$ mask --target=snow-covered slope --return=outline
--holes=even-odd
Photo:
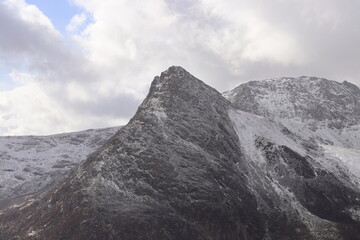
[[[297,136],[302,138],[309,142],[316,142],[327,154],[332,156],[330,162],[333,163],[334,161],[348,169],[349,174],[353,176],[354,181],[359,181],[360,177],[360,136],[360,90],[357,86],[345,81],[342,83],[321,78],[309,77],[301,77],[299,78],[280,78],[261,81],[253,81],[243,84],[231,91],[223,93],[224,97],[231,101],[233,106],[238,109],[261,116],[265,117],[281,124],[288,130]]]
[[[59,134],[48,136],[14,136],[0,137],[0,209],[16,202],[20,201],[26,196],[40,193],[49,188],[59,181],[65,178],[71,169],[102,145],[113,135],[120,129],[118,127],[84,131],[80,132]]]
[[[332,159],[343,166],[344,166],[344,170],[346,171],[348,176],[352,176],[354,180],[354,182],[357,182],[360,189],[360,151],[359,149],[351,148],[347,148],[336,146],[326,145],[322,145],[322,146],[326,153],[334,157]]]
[[[19,206],[14,206],[0,213],[0,239],[40,239],[67,240],[84,239],[91,240],[100,239],[183,240],[187,239],[202,240],[278,240],[282,239],[303,240],[348,240],[359,239],[360,233],[360,190],[355,178],[347,172],[347,168],[325,148],[320,146],[316,140],[310,140],[290,130],[276,120],[259,116],[239,110],[214,89],[206,85],[180,67],[172,67],[154,79],[148,95],[131,121],[100,148],[92,154],[61,184],[40,198],[30,200]]]
[[[359,192],[355,194],[356,198],[360,197],[359,193],[360,187],[360,174],[357,162],[360,156],[360,151],[354,149],[350,150],[345,148],[336,149],[332,146],[324,145],[319,145],[314,141],[310,142],[303,138],[292,133],[280,123],[267,118],[238,110],[231,109],[229,115],[235,126],[243,152],[247,157],[248,160],[254,162],[262,170],[259,174],[259,179],[265,171],[272,186],[284,202],[282,206],[284,211],[291,211],[296,210],[310,230],[315,235],[320,239],[327,239],[326,232],[332,224],[322,220],[323,216],[320,209],[326,205],[330,208],[336,207],[336,204],[331,206],[331,201],[327,203],[328,199],[323,199],[321,205],[324,206],[312,209],[307,206],[309,194],[319,194],[317,201],[322,198],[333,194],[322,188],[334,188],[330,191],[343,191],[332,180],[321,179],[324,173],[331,175],[345,187],[349,187]],[[348,212],[353,220],[359,221],[360,209],[358,203],[357,205],[342,209],[344,212]],[[297,156],[294,162],[292,162],[290,155],[281,153],[285,150],[293,153]],[[312,193],[303,193],[308,191],[308,186],[300,186],[311,182]],[[304,192],[300,193],[297,188],[303,188]],[[339,239],[339,236],[333,235],[333,239]],[[317,185],[319,180],[324,182]],[[256,189],[256,183],[252,187]],[[314,224],[315,221],[320,225]]]

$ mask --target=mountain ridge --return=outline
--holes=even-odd
[[[320,123],[329,127],[339,129],[350,126],[360,124],[360,89],[355,85],[345,81],[341,83],[323,78],[309,77],[292,78],[285,77],[258,81],[252,81],[242,84],[234,89],[223,94],[227,99],[232,100],[233,106],[245,111],[259,115],[268,117],[297,120],[298,122],[310,121],[309,124],[318,125]]]
[[[0,180],[0,210],[12,204],[21,202],[25,198],[40,194],[54,186],[68,175],[68,173],[92,152],[96,150],[101,145],[105,143],[107,139],[118,131],[120,127],[112,127],[114,128],[94,129],[77,132],[57,134],[46,136],[10,136],[0,137],[0,159],[1,164],[0,169],[1,173]]]
[[[273,120],[247,113],[236,108],[218,92],[194,77],[181,67],[172,67],[154,79],[148,95],[130,122],[91,155],[60,185],[41,198],[13,208],[0,214],[0,238],[43,239],[50,238],[55,240],[70,239],[223,239],[356,239],[359,235],[359,221],[355,217],[359,201],[359,189],[350,180],[342,168],[334,167],[338,171],[334,171],[324,164],[331,157],[322,151],[316,142],[309,142]]]

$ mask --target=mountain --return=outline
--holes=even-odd
[[[310,142],[316,142],[325,151],[333,157],[335,164],[343,165],[347,172],[353,175],[353,179],[360,183],[360,90],[357,86],[345,81],[342,83],[321,78],[303,76],[298,78],[280,78],[261,81],[252,81],[243,84],[231,91],[223,93],[224,97],[232,102],[233,107],[251,113],[271,119],[282,124],[286,129]]]
[[[108,140],[119,129],[119,127],[84,131],[80,132],[60,134],[48,136],[14,136],[0,137],[0,210],[16,202],[20,203],[26,197],[42,193],[56,184],[67,176],[71,169],[78,165],[80,161],[85,159],[89,154],[93,152]]]
[[[337,129],[360,124],[360,90],[357,86],[345,81],[340,83],[322,78],[310,77],[303,77],[297,78],[280,78],[261,81],[253,81],[243,84],[231,91],[224,93],[224,96],[232,102],[234,106],[244,111],[250,112],[258,115],[283,119],[289,119],[304,123],[322,125]]]
[[[242,239],[253,240],[286,239],[342,239],[347,240],[360,239],[360,189],[355,177],[347,173],[344,165],[337,164],[337,160],[315,141],[310,141],[272,118],[256,115],[242,110],[215,90],[194,77],[181,67],[171,67],[153,80],[148,96],[128,124],[115,134],[111,139],[79,165],[66,180],[40,198],[30,199],[21,205],[11,207],[0,214],[0,239],[141,239]]]

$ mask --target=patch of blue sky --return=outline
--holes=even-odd
[[[77,6],[76,6],[69,1],[71,0],[26,0],[27,4],[32,4],[38,7],[52,22],[56,29],[64,35],[66,35],[66,27],[70,22],[73,16],[82,12],[82,9]]]
[[[9,75],[9,70],[7,69],[0,69],[0,91],[9,90],[10,90],[16,87],[18,84],[14,82],[10,76]]]

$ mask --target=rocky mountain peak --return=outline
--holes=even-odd
[[[301,122],[307,122],[314,124],[326,125],[332,128],[342,128],[346,126],[356,125],[360,123],[360,89],[356,86],[347,82],[341,83],[321,78],[302,76],[298,78],[285,77],[260,81],[253,81],[243,84],[231,91],[224,93],[225,97],[232,102],[235,107],[258,115],[280,119],[289,119]]]
[[[186,75],[191,75],[190,73],[185,70],[185,69],[180,66],[172,66],[168,68],[168,69],[161,73],[160,78],[163,79],[167,77],[168,76],[177,75],[179,77]]]
[[[184,113],[189,112],[189,116],[193,114],[198,114],[202,112],[213,111],[225,112],[226,106],[230,106],[230,102],[223,98],[221,94],[218,91],[196,78],[181,67],[173,66],[155,77],[151,85],[149,93],[139,108],[133,119],[137,119],[146,117],[150,122],[156,116],[157,120],[166,118],[167,116],[173,117],[181,111]]]
[[[178,97],[187,98],[187,97],[194,98],[195,96],[208,95],[219,96],[218,91],[207,85],[200,80],[196,78],[180,66],[173,66],[166,70],[167,71],[162,72],[160,76],[156,76],[152,82],[149,94],[147,98],[155,97],[159,97],[161,95],[165,95],[165,97],[172,97],[178,94]]]
[[[153,81],[151,85],[150,93],[155,90],[163,91],[166,90],[161,88],[163,85],[174,84],[177,82],[182,85],[188,85],[195,84],[196,81],[200,81],[193,76],[183,68],[179,66],[171,66],[166,70],[161,73],[160,76],[156,76]]]

